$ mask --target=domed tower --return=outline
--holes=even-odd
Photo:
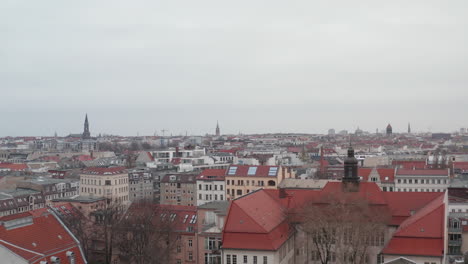
[[[354,154],[354,150],[351,145],[348,150],[348,155],[346,159],[344,161],[344,176],[342,180],[343,184],[343,187],[348,191],[358,191],[359,187],[358,166],[358,161],[355,157]]]
[[[388,136],[392,135],[392,127],[389,123],[386,129],[386,132],[387,136]]]

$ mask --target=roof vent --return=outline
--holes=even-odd
[[[59,237],[57,238],[62,239],[62,236],[60,235],[57,236]]]
[[[33,247],[37,247],[37,245],[34,241],[32,244]]]

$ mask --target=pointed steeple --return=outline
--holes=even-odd
[[[220,132],[219,123],[217,120],[216,132],[216,136],[219,137],[220,136]]]
[[[412,133],[411,132],[410,122],[409,124],[408,122],[408,134]]]
[[[91,138],[89,128],[89,124],[87,115],[86,113],[84,125],[84,130],[82,135],[82,139],[89,139]]]

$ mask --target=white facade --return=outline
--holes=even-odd
[[[448,172],[447,171],[447,175],[439,175],[435,176],[429,175],[395,175],[395,191],[400,192],[443,192],[449,187],[450,183]]]
[[[283,244],[278,250],[274,251],[250,250],[245,250],[223,249],[223,264],[242,264],[246,263],[269,264],[294,264],[294,236],[293,236]]]
[[[210,181],[204,180],[197,180],[197,206],[199,206],[209,202],[216,201],[226,201],[225,186],[225,181],[223,180],[214,180]]]

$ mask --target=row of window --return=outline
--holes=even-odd
[[[102,181],[100,180],[83,178],[81,181],[82,184],[93,185],[102,185]],[[128,178],[120,178],[117,180],[116,178],[114,181],[114,185],[120,184],[124,184],[128,183]],[[112,184],[111,180],[105,180],[104,183],[104,185],[112,185]]]
[[[227,254],[226,257],[226,264],[238,264],[237,257],[237,255],[233,255]],[[259,264],[259,261],[260,257],[254,256],[252,256],[252,263],[255,264]],[[248,256],[246,255],[244,255],[242,260],[244,261],[238,263],[248,263]],[[263,256],[263,264],[268,264],[268,258],[267,256]]]
[[[235,181],[236,180],[226,180],[226,184],[229,185],[231,185],[244,186],[244,182],[246,187],[247,186],[251,185],[254,186],[265,186],[265,182],[261,180],[259,180],[257,181],[257,185],[255,185],[255,180],[244,180],[237,180],[237,185]],[[268,181],[268,186],[276,186],[276,182],[272,180]]]
[[[210,201],[218,201],[218,195],[216,194],[214,194],[214,196],[211,194],[205,194],[205,200]],[[219,195],[219,200],[222,201],[224,200],[224,196],[223,195]],[[201,194],[199,194],[199,200],[203,200],[203,195]],[[214,198],[214,199],[211,198],[215,197]]]
[[[101,191],[101,188],[95,188],[85,187],[81,187],[81,192],[84,193],[93,193],[99,195],[104,195],[103,191]],[[123,186],[116,189],[115,190],[115,194],[124,193],[128,192],[128,188],[127,186]],[[107,194],[109,195],[113,194],[113,189],[107,189]]]
[[[416,189],[408,188],[410,189],[402,188],[396,188],[396,191],[399,192],[443,192],[446,190],[442,189],[422,189],[414,188]]]
[[[213,187],[214,189],[212,190],[216,191],[218,190],[218,185],[214,184],[215,185],[208,184],[203,185],[205,186],[205,190],[209,191],[207,190],[211,191],[212,189],[212,186],[215,186]],[[219,185],[219,190],[222,191],[223,191],[223,185]],[[199,184],[199,190],[202,190],[202,184]]]
[[[447,179],[397,179],[397,183],[410,184],[447,184]]]

